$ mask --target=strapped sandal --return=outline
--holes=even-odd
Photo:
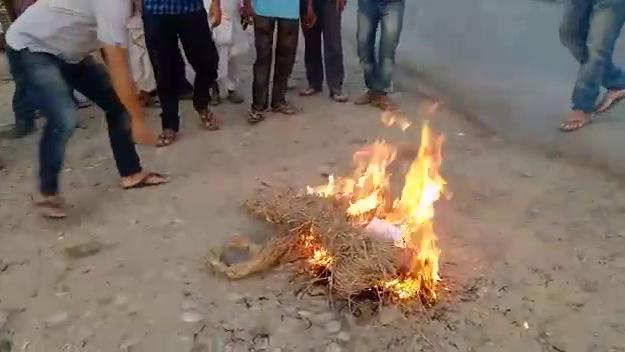
[[[205,129],[209,131],[215,131],[220,129],[219,123],[216,117],[212,111],[207,109],[207,110],[198,113],[200,118],[201,126]]]
[[[168,146],[172,144],[176,141],[178,136],[178,132],[171,130],[164,130],[158,137],[156,146],[160,148],[160,147],[164,147]]]
[[[295,115],[297,112],[297,110],[289,104],[286,102],[284,102],[280,104],[273,107],[272,106],[272,111],[278,113],[280,113],[286,115]]]
[[[47,197],[37,200],[33,199],[33,204],[40,212],[44,217],[51,219],[61,219],[67,217],[67,213],[65,212],[62,200],[58,197]]]
[[[305,89],[299,92],[299,95],[303,97],[307,97],[315,95],[321,92],[323,90],[313,87],[314,86],[310,86]]]
[[[586,115],[586,117],[582,117],[582,115],[573,115],[568,118],[560,125],[559,129],[564,132],[572,132],[580,129],[586,126],[594,121],[594,115]]]
[[[148,172],[137,182],[133,184],[129,185],[122,186],[123,190],[137,189],[162,185],[167,183],[170,181],[166,177],[158,173],[154,172]]]
[[[247,122],[250,124],[255,124],[264,120],[266,118],[265,117],[260,111],[254,110],[250,110],[247,115]]]

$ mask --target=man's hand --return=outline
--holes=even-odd
[[[143,121],[139,122],[133,121],[131,128],[132,136],[135,143],[145,145],[156,145],[156,140],[155,136],[153,132]]]
[[[219,2],[213,1],[209,9],[209,15],[210,23],[212,28],[218,27],[221,23],[222,19],[222,11]]]
[[[313,27],[316,23],[317,21],[317,17],[314,11],[311,7],[309,7],[305,16],[303,20],[304,27],[305,29],[309,29]]]
[[[337,10],[341,13],[343,12],[346,6],[347,2],[347,0],[336,0],[337,4]]]
[[[249,20],[253,19],[253,18],[255,14],[253,8],[251,4],[251,1],[247,0],[244,0],[241,9],[241,15],[243,19]]]
[[[106,58],[106,62],[113,87],[120,100],[131,117],[131,122],[130,126],[134,142],[140,144],[147,144],[154,145],[156,141],[153,134],[145,123],[145,115],[134,88],[134,83],[131,77],[128,56],[128,50],[125,48],[105,44],[103,48]]]

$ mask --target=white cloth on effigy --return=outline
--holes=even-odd
[[[133,79],[138,89],[148,92],[150,92],[156,89],[156,82],[154,77],[154,73],[148,53],[145,41],[145,34],[142,20],[140,14],[136,14],[128,21],[129,43],[129,55],[130,63]]]

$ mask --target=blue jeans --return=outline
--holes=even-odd
[[[371,93],[383,95],[389,87],[392,80],[396,49],[398,45],[402,28],[406,0],[358,0],[357,31],[357,40],[358,54],[364,73],[365,85]],[[375,50],[376,46],[376,33],[380,26],[380,38],[377,55]]]
[[[35,119],[35,107],[34,96],[31,89],[28,88],[25,81],[25,69],[19,61],[13,60],[13,64],[8,65],[15,85],[15,90],[13,95],[12,104],[15,120],[15,125],[16,129],[26,132],[34,129]],[[6,51],[7,61],[11,62],[10,57],[16,51]]]
[[[72,90],[76,89],[105,111],[108,127],[108,133],[114,157],[120,176],[127,177],[136,174],[142,170],[139,158],[131,134],[129,116],[112,87],[108,74],[103,66],[96,63],[91,56],[76,64],[68,63],[51,54],[32,52],[26,50],[16,51],[8,47],[6,48],[10,65],[24,68],[24,83],[36,94],[38,107],[47,121],[39,146],[39,191],[45,195],[55,195],[59,193],[59,177],[63,167],[66,144],[72,135],[78,120],[78,112],[72,98]]]
[[[613,54],[615,45],[625,21],[625,0],[567,0],[563,17],[559,29],[560,39],[563,45],[568,48],[580,66],[572,95],[572,109],[590,113],[595,111],[597,98],[600,92],[601,86],[609,90],[625,88],[625,73],[613,63]]]

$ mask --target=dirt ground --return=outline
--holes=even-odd
[[[518,149],[464,121],[462,117],[443,109],[428,114],[432,102],[402,91],[395,97],[417,125],[425,119],[446,136],[443,172],[454,198],[438,202],[436,228],[442,253],[443,286],[449,288],[444,300],[426,314],[405,317],[389,307],[372,320],[361,322],[317,296],[297,297],[288,281],[289,270],[278,270],[234,283],[206,272],[201,258],[235,233],[260,237],[270,235],[267,228],[246,215],[239,205],[258,188],[323,183],[322,173],[349,171],[352,154],[357,147],[383,137],[388,141],[418,143],[418,127],[403,132],[380,125],[380,113],[372,108],[331,103],[325,95],[304,99],[292,95],[292,101],[304,111],[296,117],[271,116],[259,126],[247,126],[243,115],[247,106],[222,105],[215,110],[224,118],[221,132],[201,132],[189,103],[184,103],[184,134],[180,142],[165,150],[140,149],[145,166],[171,175],[172,182],[164,187],[132,191],[120,191],[100,112],[89,111],[70,144],[63,182],[66,198],[73,206],[67,221],[47,222],[33,212],[28,200],[34,186],[37,136],[20,141],[2,141],[0,152],[8,164],[0,179],[0,351],[56,351],[524,351],[625,351],[625,192],[615,179],[560,159]],[[347,89],[354,95],[359,93],[361,75],[356,62],[349,60]],[[301,66],[294,75],[294,83],[303,84]],[[154,127],[158,126],[156,109],[151,111]]]

